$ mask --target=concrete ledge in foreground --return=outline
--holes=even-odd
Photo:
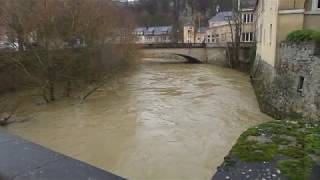
[[[15,136],[0,130],[0,180],[64,180],[123,180],[123,178],[87,164],[58,153],[54,152],[43,147],[27,141]]]

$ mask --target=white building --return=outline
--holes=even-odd
[[[135,43],[140,44],[153,44],[172,43],[173,41],[173,27],[171,26],[155,26],[153,27],[140,27],[135,29],[133,33],[134,33],[135,39]]]

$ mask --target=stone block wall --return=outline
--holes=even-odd
[[[311,42],[304,42],[300,43],[282,43],[278,56],[279,59],[277,65],[273,67],[265,62],[257,55],[252,71],[252,80],[259,102],[262,111],[278,119],[282,119],[290,117],[295,118],[303,117],[309,119],[319,119],[320,115],[320,66],[319,43]]]

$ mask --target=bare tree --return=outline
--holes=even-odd
[[[231,16],[227,17],[228,18],[227,20],[230,28],[231,36],[231,47],[227,46],[229,54],[229,60],[231,68],[236,67],[239,65],[239,55],[241,38],[241,34],[243,25],[242,20],[242,15],[240,9],[240,8],[238,5],[239,0],[232,0],[232,6],[233,4]]]
[[[13,105],[9,105],[9,103],[7,99],[0,99],[0,126],[6,126],[13,123],[17,122],[21,122],[14,118],[19,105],[15,104]]]
[[[5,24],[19,42],[21,53],[8,57],[11,63],[25,74],[42,89],[42,98],[48,103],[57,100],[57,92],[61,84],[65,84],[64,93],[66,97],[71,95],[72,85],[80,83],[94,85],[93,89],[97,89],[101,84],[109,70],[111,65],[116,63],[115,61],[124,61],[123,54],[130,56],[131,50],[130,44],[126,47],[119,49],[114,54],[116,45],[110,44],[118,32],[122,32],[125,36],[123,44],[131,40],[131,34],[134,23],[130,15],[112,2],[103,0],[66,0],[62,1],[58,0],[0,0],[5,2],[5,8],[3,8]],[[30,42],[37,42],[38,48],[26,52],[22,52]],[[75,52],[73,50],[74,46],[73,41],[82,42],[82,47],[87,47]],[[109,52],[108,58],[104,53]],[[82,52],[81,56],[75,55]],[[22,11],[16,12],[17,8]]]
[[[26,47],[30,45],[29,43],[28,45],[28,38],[30,38],[29,34],[30,35],[34,28],[34,19],[33,21],[35,11],[34,10],[34,6],[36,2],[36,0],[23,0],[25,1],[17,0],[2,0],[0,10],[2,13],[1,17],[2,16],[1,20],[3,24],[7,26],[9,34],[8,34],[10,38],[11,36],[11,41],[14,45],[17,41],[18,45],[19,51],[23,51]]]

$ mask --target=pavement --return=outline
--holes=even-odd
[[[1,130],[0,131],[0,180],[123,180],[126,179],[103,170],[95,167],[88,164],[53,151],[25,140]]]

